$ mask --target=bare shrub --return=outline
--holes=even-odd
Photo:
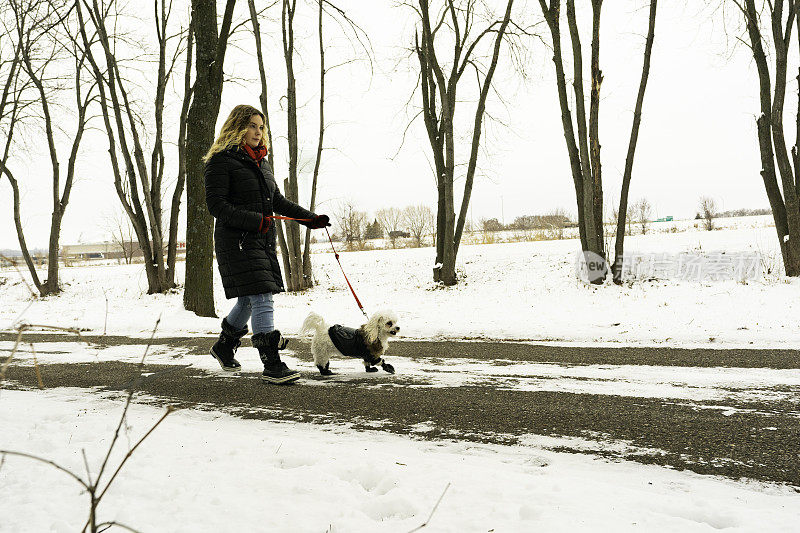
[[[376,218],[382,229],[385,235],[387,235],[391,244],[392,248],[396,248],[396,241],[400,230],[400,226],[403,220],[403,212],[399,208],[393,207],[379,209],[376,213]]]
[[[420,247],[424,236],[433,233],[435,226],[434,222],[435,218],[433,210],[428,206],[420,203],[419,205],[406,207],[403,212],[405,223],[417,247]]]
[[[704,227],[708,232],[714,229],[714,224],[713,220],[718,216],[718,212],[715,200],[712,197],[704,196],[700,198],[699,213],[703,221]]]
[[[113,213],[106,216],[104,220],[105,229],[108,230],[111,236],[111,242],[120,250],[121,256],[116,258],[119,265],[124,259],[124,264],[131,264],[135,251],[138,247],[134,245],[135,232],[129,217],[118,207]]]
[[[357,210],[352,202],[346,201],[341,203],[334,211],[334,216],[340,231],[342,238],[348,250],[360,249],[363,250],[368,217],[366,212]]]
[[[642,235],[646,234],[650,220],[652,217],[652,206],[646,198],[641,198],[631,206],[631,210],[633,213],[633,217],[635,222],[640,225]]]

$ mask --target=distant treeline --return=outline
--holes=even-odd
[[[22,257],[22,252],[18,249],[0,249],[0,256],[10,257]],[[32,255],[47,255],[48,250],[44,248],[34,248],[29,250]]]
[[[541,215],[526,215],[515,218],[514,221],[508,224],[502,224],[497,218],[485,219],[480,221],[480,229],[484,231],[524,230],[548,229],[572,227],[577,225],[562,211],[549,214]]]
[[[738,217],[768,215],[773,214],[769,208],[761,208],[759,209],[737,209],[720,212],[714,214],[714,218]],[[697,213],[695,219],[701,219],[704,217],[699,213]]]

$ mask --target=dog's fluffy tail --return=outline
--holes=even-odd
[[[312,312],[305,319],[301,328],[301,334],[306,334],[312,332],[325,332],[326,326],[323,317],[316,313]]]

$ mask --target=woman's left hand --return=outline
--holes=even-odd
[[[310,221],[305,223],[306,226],[312,229],[320,229],[326,227],[331,226],[328,215],[315,215]]]

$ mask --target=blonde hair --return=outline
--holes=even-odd
[[[241,144],[248,129],[251,116],[258,115],[264,120],[266,128],[266,120],[264,114],[253,106],[247,105],[237,105],[233,109],[224,123],[216,140],[202,159],[206,162],[217,153],[227,149]],[[267,132],[261,137],[261,144],[269,148],[267,136]]]

